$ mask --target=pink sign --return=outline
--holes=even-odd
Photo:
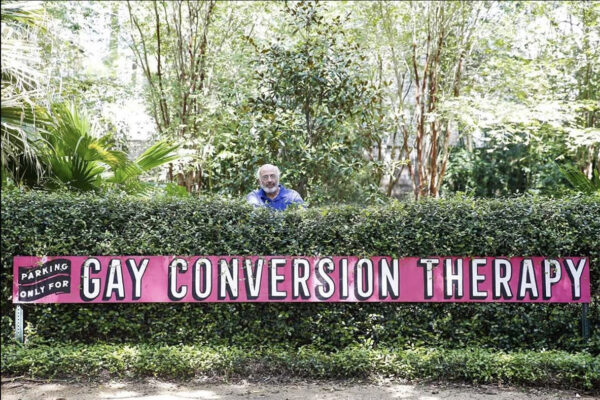
[[[87,303],[210,302],[529,302],[590,303],[589,259],[582,257],[549,258],[541,257],[419,257],[396,258],[378,256],[365,258],[353,256],[315,257],[293,256],[53,256],[43,257],[19,256],[14,258],[13,303]]]

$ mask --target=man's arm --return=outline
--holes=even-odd
[[[257,193],[254,191],[253,191],[246,196],[246,200],[247,202],[255,207],[263,207],[264,205],[261,200]]]
[[[291,197],[291,202],[304,205],[304,202],[299,193],[294,190]]]

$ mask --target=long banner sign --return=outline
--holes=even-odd
[[[24,303],[237,302],[527,302],[590,303],[589,259],[584,257],[547,258],[543,257],[409,257],[405,258],[340,256],[326,257],[280,256],[65,256],[43,257],[19,256],[14,258],[13,303]]]

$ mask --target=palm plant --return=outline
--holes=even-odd
[[[52,187],[65,185],[70,188],[86,191],[99,188],[103,182],[102,173],[111,168],[118,168],[126,164],[127,158],[123,151],[113,150],[114,144],[110,136],[96,137],[92,135],[91,125],[86,114],[78,110],[74,104],[64,103],[58,103],[51,106],[53,121],[48,130],[42,133],[43,138],[47,144],[45,151],[41,158],[47,169],[45,184]]]
[[[40,27],[41,16],[39,2],[2,2],[0,18],[2,34],[1,51],[1,103],[0,107],[1,159],[3,175],[8,175],[16,182],[24,181],[31,183],[39,179],[43,172],[42,166],[37,156],[43,141],[39,133],[51,119],[45,109],[36,104],[39,93],[40,74],[37,68],[38,51],[32,40],[32,30],[36,27]]]
[[[43,136],[47,144],[47,148],[42,158],[47,171],[45,184],[51,187],[63,186],[82,191],[95,190],[105,186],[116,185],[130,192],[142,192],[145,186],[140,183],[139,178],[142,174],[165,163],[175,160],[178,156],[175,152],[179,146],[170,144],[166,142],[158,142],[145,151],[134,161],[129,160],[125,152],[116,149],[116,144],[111,135],[106,135],[98,137],[93,134],[91,125],[85,112],[79,110],[74,104],[60,103],[51,107],[54,122]]]

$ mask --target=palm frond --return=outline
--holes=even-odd
[[[39,185],[45,175],[46,169],[36,156],[29,156],[24,154],[20,154],[14,158],[8,158],[2,168],[3,173],[17,185],[25,185],[29,187],[33,187]]]
[[[119,168],[115,168],[113,171],[113,176],[108,179],[109,182],[120,184],[129,183],[144,173],[164,164],[179,158],[179,155],[174,152],[179,148],[179,145],[174,145],[164,141],[161,141],[156,143],[146,150],[137,158],[135,162],[130,162]]]
[[[170,144],[164,141],[159,141],[143,152],[136,160],[136,162],[144,172],[148,171],[154,168],[179,158],[179,155],[174,152],[180,147],[175,144]]]
[[[92,126],[86,113],[70,103],[59,103],[52,105],[51,109],[55,120],[55,124],[47,137],[56,154],[67,155],[77,154],[81,158],[87,161],[97,161],[108,165],[114,168],[126,165],[127,161],[127,156],[124,152],[114,149],[114,143],[109,134],[98,138],[92,135]]]
[[[44,131],[50,122],[50,118],[43,108],[30,104],[20,106],[16,106],[11,104],[7,105],[3,104],[0,109],[1,157],[2,166],[6,168],[10,172],[17,174],[12,177],[15,182],[19,182],[23,181],[20,176],[24,170],[30,172],[33,166],[39,179],[45,171],[39,159],[43,148],[46,143],[45,139],[41,136],[40,132]],[[28,178],[25,182],[31,182]]]
[[[41,63],[38,50],[36,46],[24,39],[20,38],[12,38],[3,32],[3,37],[1,46],[2,72],[2,77],[3,89],[10,84],[18,91],[31,91],[38,87],[43,77],[37,67]]]
[[[93,190],[99,187],[101,180],[101,175],[106,169],[96,163],[85,160],[77,155],[71,156],[55,156],[48,159],[52,170],[53,180],[74,189],[85,191]]]
[[[37,25],[42,17],[42,10],[40,1],[3,1],[0,6],[2,23],[16,23],[29,26]]]
[[[559,166],[559,169],[565,178],[570,183],[573,188],[582,193],[591,194],[596,192],[600,192],[600,179],[596,170],[594,170],[592,178],[590,179],[582,172],[573,166]]]
[[[0,4],[1,10],[0,17],[2,36],[0,53],[1,63],[1,84],[0,127],[2,143],[1,148],[1,159],[2,167],[11,174],[14,182],[38,183],[45,171],[39,157],[43,147],[43,139],[40,134],[50,120],[45,110],[35,104],[35,99],[39,97],[40,92],[38,91],[41,75],[37,67],[39,63],[39,50],[32,40],[32,28],[43,29],[41,18],[42,7],[40,2],[16,2],[4,1]]]
[[[113,175],[107,179],[108,182],[118,184],[123,184],[129,181],[133,181],[135,178],[144,173],[137,163],[129,161],[126,165],[113,169]]]

